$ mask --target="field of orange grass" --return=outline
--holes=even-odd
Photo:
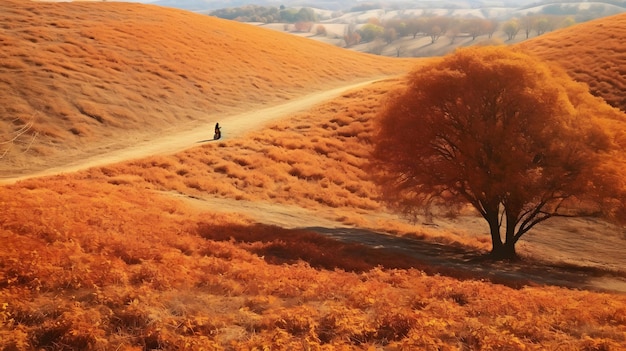
[[[0,171],[26,172],[65,162],[81,155],[118,148],[152,136],[185,129],[192,123],[213,123],[220,116],[266,106],[308,93],[357,81],[406,72],[415,60],[402,60],[356,53],[314,41],[254,26],[174,9],[141,4],[110,2],[71,2],[55,3],[14,0],[0,0],[1,21],[0,26],[0,89],[4,92],[0,98],[0,136],[3,142],[9,140],[25,126],[31,128],[14,143],[0,145],[0,156],[8,149],[0,165]]]
[[[101,180],[86,181],[70,175],[24,181],[0,191],[2,240],[12,244],[0,250],[0,347],[4,350],[112,350],[164,349],[169,350],[361,350],[618,350],[626,347],[626,296],[550,287],[526,287],[515,289],[482,281],[428,275],[413,267],[413,259],[357,245],[340,244],[307,232],[253,224],[241,215],[201,212],[139,186],[117,185]]]
[[[468,230],[457,228],[436,239],[438,232],[421,226],[417,232],[415,226],[389,213],[379,200],[377,189],[367,172],[367,160],[374,132],[374,120],[389,91],[404,85],[402,77],[378,82],[364,89],[352,90],[333,100],[271,125],[267,128],[231,141],[211,142],[175,155],[160,155],[90,170],[76,175],[83,179],[103,179],[112,184],[143,184],[148,189],[176,194],[207,201],[216,197],[232,199],[243,202],[265,202],[292,205],[316,211],[319,216],[341,223],[393,233],[435,239],[447,244],[458,244],[480,250],[488,249],[489,241],[486,237],[467,236]],[[593,112],[603,125],[614,134],[613,141],[626,147],[626,135],[621,132],[626,124],[626,115],[604,103]],[[584,90],[572,87],[578,94],[571,97],[579,101],[596,99]],[[591,101],[580,106],[599,106]],[[581,108],[581,114],[589,112]]]
[[[366,168],[376,114],[387,93],[402,84],[402,79],[396,78],[376,83],[364,89],[352,90],[333,100],[271,125],[267,128],[231,141],[210,142],[174,155],[160,155],[88,170],[75,175],[76,179],[105,181],[112,184],[140,186],[150,190],[185,196],[190,199],[208,201],[217,197],[246,202],[285,204],[316,211],[318,216],[343,224],[384,230],[392,233],[434,238],[434,233],[426,228],[416,231],[414,226],[389,213],[379,201],[376,187],[369,177]],[[478,249],[487,249],[488,240],[464,237],[462,228],[454,234],[436,239],[449,244],[460,244]]]
[[[171,194],[201,201],[217,197],[247,201],[292,204],[323,213],[329,208],[337,221],[375,228],[381,226],[401,234],[418,228],[390,219],[367,220],[385,210],[363,170],[372,130],[372,119],[386,92],[403,82],[391,80],[353,91],[245,138],[206,144],[172,156],[159,156],[65,175],[27,180],[3,187],[0,196],[3,241],[12,243],[0,250],[0,348],[7,350],[49,349],[138,350],[511,350],[619,350],[626,347],[626,295],[532,285],[496,284],[458,272],[428,273],[428,268],[415,258],[355,244],[340,243],[301,229],[286,229],[260,224],[242,213],[211,210]],[[485,247],[484,241],[466,241],[465,246]],[[450,232],[446,240],[450,244],[459,237]],[[426,230],[416,234],[428,237]]]
[[[386,212],[365,170],[375,115],[387,92],[403,84],[399,77],[356,90],[244,137],[209,143],[172,155],[160,155],[69,174],[26,180],[0,187],[0,236],[6,245],[0,246],[0,350],[562,350],[626,350],[626,295],[509,281],[499,285],[462,271],[435,271],[414,257],[355,244],[341,243],[303,229],[290,229],[262,224],[262,210],[244,211],[243,204],[270,204],[308,209],[321,220],[464,246],[468,250],[487,250],[488,238],[468,236],[464,227],[444,231],[415,226]],[[5,92],[0,109],[9,135],[36,115],[31,133],[39,133],[29,149],[39,155],[60,152],[69,157],[104,140],[119,141],[168,127],[176,131],[184,120],[203,120],[221,112],[233,113],[356,79],[399,73],[411,62],[370,57],[273,34],[254,28],[169,9],[116,3],[79,3],[45,4],[0,0],[0,9],[7,19],[1,23],[0,82]],[[608,122],[620,127],[624,116],[612,109],[599,111]],[[178,46],[182,40],[199,44],[190,52]],[[216,198],[234,206],[215,208]],[[293,218],[302,227],[317,224]],[[8,56],[6,48],[23,52]],[[624,142],[616,129],[615,142]],[[178,33],[175,40],[162,33]],[[13,164],[27,161],[4,159]]]
[[[563,67],[568,73],[574,79],[588,84],[593,94],[601,97],[613,106],[626,112],[626,99],[623,93],[626,89],[626,43],[624,39],[626,35],[626,14],[620,14],[614,16],[598,19],[542,35],[517,45],[525,51],[535,55],[545,60],[557,63]]]

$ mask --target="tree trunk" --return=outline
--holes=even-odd
[[[493,246],[492,250],[490,254],[491,257],[496,260],[514,260],[518,258],[516,253],[515,246],[512,242],[505,242],[503,245],[502,243],[498,246]]]
[[[492,254],[497,251],[502,251],[503,243],[501,239],[500,232],[500,228],[498,224],[497,212],[495,215],[489,216],[486,217],[489,224],[492,243]]]
[[[490,254],[491,258],[497,260],[513,260],[517,258],[517,255],[515,249],[515,241],[511,239],[510,241],[507,234],[507,239],[503,244],[500,234],[500,228],[498,224],[498,219],[497,214],[489,217],[487,220],[489,224],[490,228],[492,243],[492,250]]]

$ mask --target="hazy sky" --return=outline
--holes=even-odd
[[[208,8],[215,9],[219,8],[236,7],[248,4],[252,4],[277,6],[281,5],[290,6],[306,6],[322,8],[347,9],[366,2],[361,0],[323,0],[319,1],[313,0],[118,0],[122,1],[146,3],[155,3],[167,6],[186,9],[193,8]],[[476,0],[472,1],[464,0],[444,0],[437,2],[444,6],[448,6],[452,4],[456,7],[460,8],[479,7],[519,7],[534,3],[540,3],[544,1],[540,0]],[[409,7],[414,4],[416,9],[425,7],[433,8],[433,0],[383,0],[375,2],[386,4],[402,4],[403,7]]]

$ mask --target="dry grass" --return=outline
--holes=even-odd
[[[574,80],[588,84],[592,93],[604,99],[613,106],[626,112],[626,100],[622,92],[626,89],[626,45],[623,39],[626,35],[626,15],[620,14],[613,16],[599,19],[549,33],[529,40],[518,45],[526,51],[546,60],[560,64]]]
[[[0,236],[5,244],[0,251],[0,350],[105,350],[178,349],[191,350],[369,350],[618,350],[626,348],[626,296],[552,287],[520,287],[516,289],[449,272],[449,276],[426,274],[430,269],[414,259],[354,245],[337,243],[304,230],[290,230],[258,224],[243,214],[201,210],[166,194],[174,192],[199,199],[217,197],[295,205],[322,212],[330,208],[336,221],[425,237],[432,233],[379,215],[384,212],[375,188],[363,170],[373,131],[373,119],[387,92],[402,84],[402,80],[389,80],[345,95],[243,138],[208,144],[180,153],[91,169],[80,173],[28,180],[0,188]],[[107,75],[95,80],[107,86],[81,85],[88,95],[75,95],[78,85],[62,79],[67,67],[76,67],[70,77],[82,77],[98,73],[79,62],[49,61],[36,55],[1,60],[0,73],[8,67],[20,71],[33,82],[31,90],[11,90],[19,85],[12,74],[0,75],[0,82],[11,87],[2,104],[4,110],[25,110],[24,119],[14,125],[29,123],[37,96],[53,110],[82,108],[83,124],[53,119],[41,116],[36,128],[43,135],[67,139],[67,144],[38,145],[40,152],[65,151],[120,132],[114,125],[122,120],[112,117],[118,92],[138,98],[128,102],[151,119],[135,125],[130,114],[120,128],[180,121],[163,117],[186,108],[178,99],[202,100],[192,87],[184,93],[178,90],[183,66],[197,74],[211,70],[217,79],[243,81],[240,75],[219,66],[182,64],[156,70],[144,54],[111,56],[115,50],[106,48],[107,39],[140,51],[148,49],[124,40],[156,28],[181,32],[189,22],[200,28],[181,36],[212,38],[204,43],[219,43],[220,34],[228,39],[220,45],[226,49],[239,42],[257,48],[246,27],[210,19],[207,25],[192,23],[200,17],[172,10],[116,3],[35,4],[2,1],[2,11],[22,20],[2,22],[5,48],[16,38],[6,33],[17,33],[34,45],[66,34],[63,40],[77,43],[77,36],[55,31],[59,28],[101,37],[89,46],[67,45],[66,52],[103,54],[101,62]],[[261,89],[256,93],[234,83],[206,108],[230,109],[237,97],[259,102],[285,98],[314,87],[331,84],[310,71],[322,66],[315,54],[334,61],[330,52],[320,53],[296,40],[300,52],[277,40],[271,48],[285,55],[284,76],[268,81],[259,78],[256,84],[273,84],[282,95],[265,95],[271,91]],[[325,70],[338,81],[353,75],[391,73],[380,61],[348,53]],[[260,76],[275,54],[260,50],[241,58]],[[180,55],[178,62],[199,63],[191,53],[162,50],[152,33],[153,55]],[[197,59],[223,66],[238,49],[222,57],[214,47],[215,62],[197,46]],[[485,248],[486,243],[446,233],[441,241]],[[38,81],[37,61],[56,79]],[[70,96],[84,96],[67,106],[56,92],[66,90]],[[87,139],[66,138],[70,124],[82,135],[94,134]],[[78,26],[84,16],[101,19]],[[234,62],[232,69],[245,72],[246,65]],[[298,89],[290,74],[305,82]],[[599,113],[605,117],[618,112],[608,109]],[[617,114],[607,120],[619,121],[623,116]],[[126,22],[129,16],[144,22]],[[38,23],[50,30],[36,30]]]
[[[377,189],[365,170],[373,133],[373,120],[388,91],[396,88],[401,81],[396,78],[371,85],[368,89],[351,91],[332,101],[270,126],[264,130],[248,134],[245,138],[225,142],[211,143],[174,155],[156,156],[136,161],[118,164],[78,173],[77,177],[90,180],[101,179],[112,184],[133,184],[157,191],[172,191],[196,198],[219,197],[250,201],[262,201],[299,206],[313,210],[321,208],[333,209],[329,219],[353,225],[422,237],[436,235],[427,229],[417,229],[413,226],[377,215],[385,212],[384,206],[379,202]],[[486,249],[486,243],[482,240],[447,234],[441,241]]]
[[[268,129],[252,133],[243,138],[227,142],[211,143],[176,155],[166,156],[157,156],[134,162],[115,165],[90,171],[87,176],[92,178],[104,175],[114,179],[129,174],[135,174],[149,182],[156,190],[174,190],[197,196],[208,194],[255,201],[271,199],[279,202],[292,203],[311,208],[321,205],[330,207],[371,210],[379,208],[379,204],[373,201],[376,197],[376,190],[363,170],[373,129],[372,122],[377,107],[388,90],[398,83],[390,80],[372,88],[348,93],[330,103],[322,105],[282,122],[272,125]]]
[[[69,175],[23,181],[0,191],[2,234],[12,245],[2,252],[0,302],[6,303],[1,311],[0,346],[16,349],[142,349],[239,350],[269,347],[275,350],[326,349],[525,350],[616,350],[626,347],[626,296],[550,287],[522,287],[515,289],[447,271],[446,276],[425,274],[430,268],[412,258],[388,254],[359,245],[341,244],[303,230],[289,230],[257,224],[241,215],[202,212],[156,191],[174,191],[198,198],[215,196],[294,204],[314,209],[333,208],[336,216],[366,226],[368,215],[384,209],[377,201],[375,189],[362,170],[375,111],[386,91],[402,83],[393,79],[353,92],[245,138],[201,146],[172,156],[156,156],[143,160],[104,167]]]
[[[510,288],[479,281],[430,276],[410,267],[415,263],[409,258],[382,255],[357,245],[338,245],[310,233],[256,225],[239,216],[202,213],[139,187],[73,179],[70,175],[25,182],[1,189],[0,201],[5,209],[0,216],[3,241],[12,243],[1,250],[0,347],[7,350],[50,349],[134,350],[139,349],[239,350],[269,347],[275,350],[312,349],[384,349],[495,350],[617,350],[626,346],[626,300],[625,296],[545,287]]]
[[[266,29],[173,9],[138,4],[93,2],[48,3],[1,0],[0,11],[3,15],[0,36],[0,89],[4,92],[0,100],[0,135],[9,135],[29,121],[35,122],[30,132],[16,143],[1,167],[14,173],[18,170],[26,171],[48,166],[55,161],[66,161],[81,154],[128,144],[149,135],[179,130],[191,121],[210,121],[220,114],[231,113],[282,101],[312,91],[344,84],[349,81],[404,72],[412,65],[411,60],[397,60],[352,52],[321,43]],[[37,137],[26,153],[31,137],[35,133]]]

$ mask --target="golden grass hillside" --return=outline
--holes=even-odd
[[[373,131],[373,120],[388,91],[404,84],[399,78],[356,90],[241,138],[208,143],[174,155],[159,155],[69,174],[26,180],[0,187],[0,266],[0,350],[494,350],[626,350],[626,296],[513,281],[498,284],[454,271],[433,273],[425,263],[415,258],[353,244],[339,243],[302,229],[287,229],[263,225],[243,210],[224,211],[210,206],[210,199],[219,198],[242,204],[267,203],[306,208],[323,217],[355,226],[436,239],[448,244],[461,243],[479,250],[489,244],[479,239],[464,239],[462,229],[442,233],[411,225],[387,215],[364,169]],[[87,9],[110,5],[124,15],[123,4],[76,4],[69,5]],[[618,124],[623,115],[608,107],[600,114]],[[42,11],[38,4],[14,5],[25,14]],[[286,95],[308,90],[304,85],[292,91],[288,82],[275,82],[285,86]],[[183,108],[154,101],[150,109]],[[148,84],[138,92],[151,96],[154,85]],[[192,16],[174,11],[174,16]],[[321,89],[328,83],[316,82]],[[283,97],[265,96],[269,100]]]
[[[623,93],[626,89],[626,45],[624,39],[626,35],[626,14],[619,14],[614,16],[599,19],[580,24],[536,37],[517,45],[527,52],[535,55],[545,60],[556,63],[563,67],[571,77],[578,81],[588,84],[592,93],[604,99],[613,106],[626,112],[626,99]]]
[[[400,234],[410,232],[415,236],[423,237],[429,234],[427,229],[415,232],[415,227],[397,221],[398,217],[387,213],[384,205],[379,202],[377,189],[366,171],[367,160],[374,131],[374,119],[388,92],[404,84],[402,79],[390,79],[373,84],[367,88],[349,91],[334,100],[270,125],[265,129],[250,133],[243,138],[206,144],[172,155],[157,155],[139,160],[108,165],[77,173],[74,177],[88,181],[104,181],[110,184],[140,186],[149,190],[187,196],[192,199],[226,198],[246,202],[265,202],[296,206],[316,211],[318,216],[349,225],[380,229]],[[447,235],[438,239],[448,243],[459,243],[479,249],[486,249],[487,241],[463,238],[463,230],[459,230],[458,235]]]
[[[421,261],[406,256],[351,244],[342,244],[309,232],[261,225],[241,213],[220,213],[171,196],[173,192],[201,201],[214,197],[296,204],[321,211],[331,207],[338,219],[368,227],[367,217],[383,210],[361,169],[374,114],[386,91],[402,81],[388,81],[351,93],[245,138],[209,144],[170,156],[161,156],[64,175],[27,180],[0,189],[0,233],[5,244],[0,253],[0,350],[153,350],[571,350],[620,350],[626,348],[626,296],[545,286],[508,286],[460,275],[454,277],[426,274]],[[389,219],[380,226],[395,225]]]
[[[84,2],[58,3],[0,0],[0,47],[0,124],[2,168],[12,171],[28,171],[71,159],[77,155],[120,146],[183,128],[192,121],[203,121],[209,125],[222,115],[279,102],[309,92],[363,79],[405,72],[411,64],[411,60],[396,60],[352,52],[314,41],[244,24],[173,9],[141,4],[106,2]],[[17,141],[6,144],[25,126],[31,127]]]

